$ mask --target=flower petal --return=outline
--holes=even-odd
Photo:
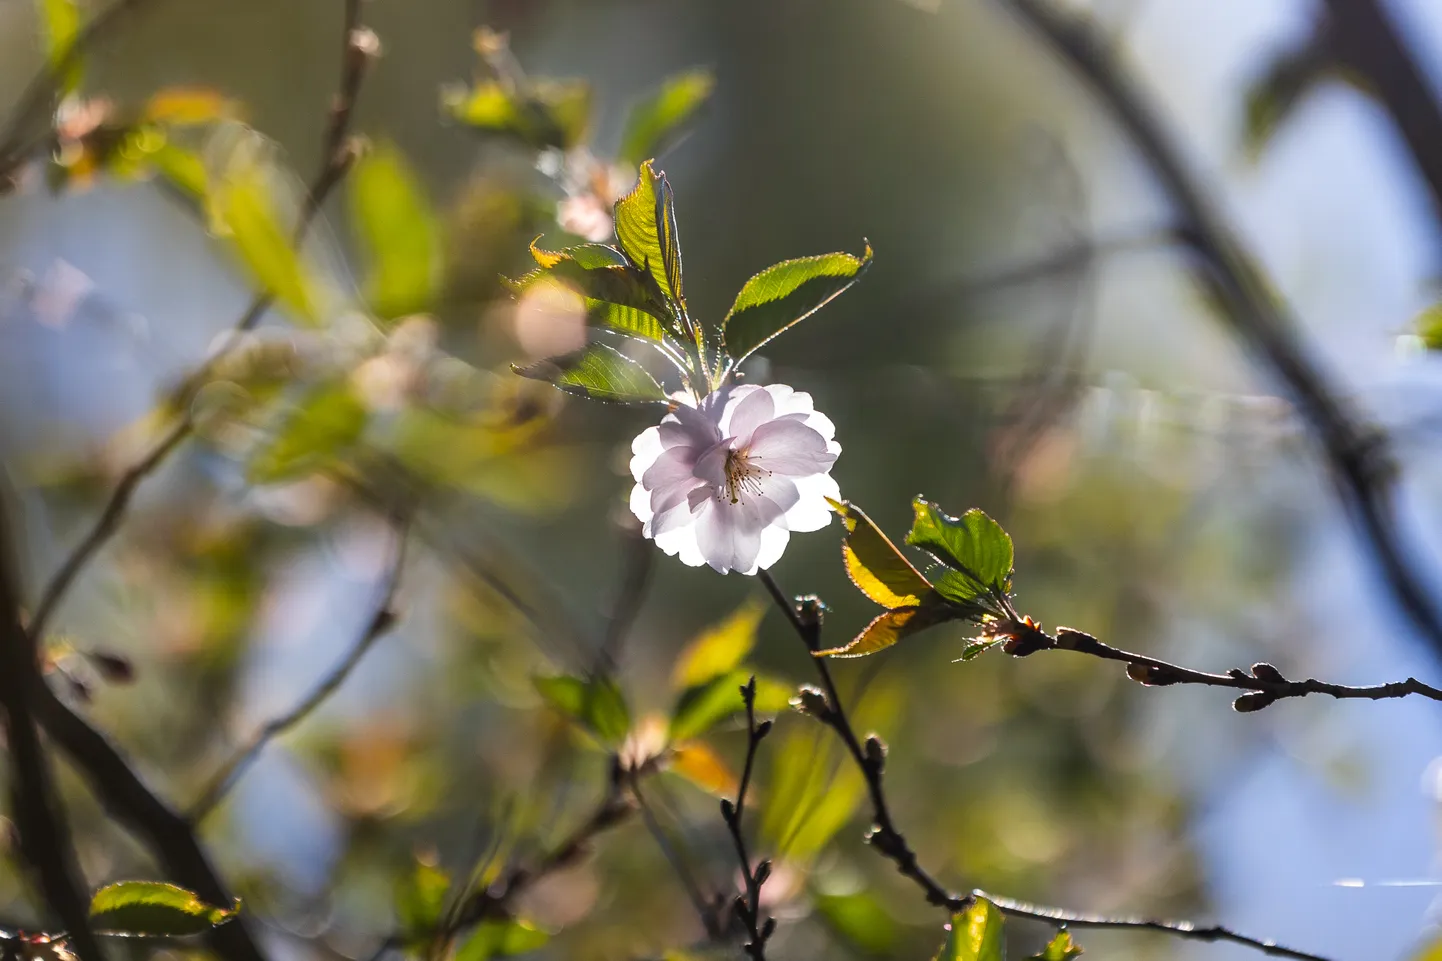
[[[696,464],[695,448],[687,447],[673,447],[663,451],[640,478],[642,484],[650,490],[655,490],[694,479],[694,471]]]
[[[804,424],[789,419],[771,421],[758,427],[752,436],[748,454],[750,461],[767,470],[784,475],[801,476],[826,472],[836,459],[822,435]]]
[[[737,447],[746,447],[756,429],[772,419],[775,414],[775,406],[770,393],[765,389],[754,389],[727,404],[726,413],[723,414],[720,427],[724,437],[735,438]],[[743,389],[737,388],[733,398]]]
[[[653,464],[664,448],[662,444],[660,427],[651,427],[641,432],[633,441],[632,445],[633,457],[630,463],[630,468],[634,479],[640,482],[645,471]]]
[[[761,534],[766,524],[760,522],[756,511],[744,501],[734,504],[711,497],[708,508],[703,510],[697,518],[695,526],[697,544],[706,562],[714,569],[722,573],[736,570],[747,574],[754,573],[761,544]]]
[[[798,492],[797,501],[788,509],[784,518],[785,526],[792,532],[809,532],[819,530],[829,525],[833,513],[825,499],[840,500],[840,492],[836,481],[828,474],[817,474],[806,477],[791,479]]]
[[[764,528],[761,534],[761,543],[756,562],[757,568],[762,570],[769,569],[782,555],[789,542],[790,533],[786,528],[772,525]]]

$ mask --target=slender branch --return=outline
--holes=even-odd
[[[395,625],[394,601],[404,568],[409,526],[407,519],[397,518],[395,522],[394,543],[388,568],[381,585],[373,613],[362,632],[339,662],[314,687],[304,698],[289,711],[269,721],[219,769],[187,812],[187,817],[194,823],[200,823],[211,813],[257,759],[267,745],[305,720],[341,687],[376,642]]]
[[[1310,961],[1328,961],[1326,957],[1281,946],[1272,941],[1253,938],[1221,926],[1200,927],[1191,922],[1090,915],[995,896],[977,890],[967,895],[952,894],[918,864],[916,855],[892,819],[884,785],[884,770],[887,748],[877,735],[868,735],[863,746],[848,718],[825,658],[813,657],[824,690],[802,689],[801,709],[832,729],[842,741],[865,780],[873,809],[873,826],[866,839],[896,865],[898,872],[914,881],[931,904],[955,913],[966,909],[977,895],[985,897],[1009,915],[1061,926],[1095,927],[1154,931],[1187,940],[1226,941],[1253,948],[1267,955]],[[822,649],[820,638],[823,605],[812,595],[791,601],[767,571],[758,575],[811,654]]]
[[[1214,294],[1235,337],[1258,353],[1268,370],[1282,382],[1323,448],[1341,499],[1363,539],[1370,546],[1394,600],[1438,656],[1442,656],[1442,612],[1403,544],[1396,503],[1395,472],[1385,435],[1350,408],[1311,355],[1298,332],[1299,326],[1275,293],[1242,240],[1217,213],[1142,90],[1112,58],[1105,43],[1081,19],[1060,12],[1047,0],[1000,0],[1084,80],[1130,138],[1172,202],[1182,235],[1197,260],[1197,276]]]
[[[723,932],[711,901],[704,893],[690,866],[668,836],[640,790],[639,781],[633,774],[629,779],[630,792],[641,814],[643,822],[677,877],[691,902],[709,938],[714,941],[720,938]]]
[[[746,798],[759,745],[771,730],[772,721],[768,719],[758,724],[755,715],[756,679],[754,675],[739,689],[746,708],[748,739],[747,752],[735,802],[723,798],[720,804],[722,816],[735,847],[743,875],[744,891],[734,901],[733,910],[746,927],[750,940],[743,946],[753,961],[764,961],[766,943],[774,932],[776,924],[775,917],[768,917],[762,922],[760,915],[760,891],[770,874],[771,862],[763,859],[752,868],[745,841],[742,822]]]
[[[128,469],[112,493],[95,524],[63,562],[46,585],[31,620],[31,632],[39,639],[66,593],[85,567],[121,528],[139,484],[158,470],[174,450],[193,433],[195,423],[190,404],[215,366],[241,341],[241,335],[253,329],[271,306],[275,296],[266,292],[257,295],[230,329],[229,335],[194,374],[187,378],[170,402],[179,417],[145,457]],[[380,51],[374,34],[359,24],[361,0],[346,0],[345,39],[341,85],[328,117],[323,138],[322,166],[309,186],[305,201],[293,231],[293,241],[298,245],[307,234],[326,199],[353,165],[360,148],[348,138],[349,125],[367,68]]]
[[[86,22],[60,57],[37,72],[22,93],[4,129],[3,137],[0,141],[0,184],[14,180],[16,168],[22,164],[29,152],[29,128],[52,111],[63,78],[89,50],[108,34],[124,17],[139,10],[148,0],[118,0]],[[6,191],[0,186],[0,195]]]
[[[0,710],[4,717],[10,772],[11,813],[19,836],[21,854],[33,870],[44,898],[70,935],[70,944],[83,961],[103,961],[103,955],[88,922],[88,898],[48,758],[43,747],[33,713],[34,691],[45,687],[34,641],[22,624],[19,591],[7,521],[0,516]]]

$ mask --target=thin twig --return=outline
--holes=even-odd
[[[62,599],[84,568],[121,528],[139,484],[156,471],[196,427],[190,403],[202,388],[210,371],[240,343],[243,334],[253,329],[273,303],[274,296],[267,291],[254,297],[217,350],[182,385],[170,402],[178,419],[144,458],[128,469],[109,498],[97,522],[69,554],[46,585],[31,620],[31,630],[39,639]],[[302,209],[293,230],[292,239],[297,245],[304,239],[326,199],[353,165],[359,148],[348,137],[349,125],[366,71],[379,49],[374,34],[359,24],[361,0],[346,0],[345,47],[340,88],[328,117],[323,138],[324,153],[320,170],[310,184]]]
[[[70,935],[70,944],[83,961],[103,961],[104,956],[89,926],[88,898],[50,764],[39,735],[33,711],[34,692],[45,687],[35,642],[22,625],[19,586],[6,519],[0,516],[0,710],[3,714],[10,775],[11,814],[19,836],[20,853],[33,871],[43,897]]]
[[[389,563],[372,614],[362,632],[339,662],[314,687],[304,698],[289,711],[269,721],[218,770],[186,814],[197,825],[210,814],[256,760],[267,745],[305,720],[342,686],[376,642],[393,627],[397,619],[394,603],[404,567],[409,524],[404,517],[394,520],[394,542]]]
[[[639,780],[632,775],[629,779],[630,792],[640,812],[643,822],[677,877],[691,902],[710,940],[718,940],[723,934],[716,912],[712,906],[712,900],[706,896],[686,859],[676,847],[655,815],[640,789]]]
[[[884,770],[887,748],[877,735],[868,736],[863,746],[851,724],[825,658],[813,657],[825,690],[803,689],[801,709],[832,729],[842,741],[865,779],[873,810],[873,826],[866,839],[896,865],[898,872],[914,881],[932,904],[953,913],[965,910],[978,895],[988,898],[1007,914],[1059,926],[1098,927],[1132,930],[1149,930],[1188,940],[1226,941],[1250,947],[1268,955],[1308,961],[1329,961],[1322,956],[1281,946],[1272,941],[1253,938],[1221,926],[1200,927],[1191,922],[1090,915],[995,896],[978,891],[965,895],[952,894],[918,864],[916,855],[892,819],[884,787]],[[823,607],[816,597],[804,597],[792,602],[767,571],[758,575],[811,654],[821,650],[820,633]]]
[[[763,922],[760,916],[760,891],[770,874],[771,861],[762,859],[753,869],[746,845],[742,822],[747,794],[759,745],[771,730],[772,720],[757,723],[755,713],[756,679],[754,675],[739,689],[746,709],[748,738],[747,751],[735,802],[723,798],[720,805],[722,816],[734,844],[743,875],[744,891],[734,900],[733,909],[745,926],[750,940],[743,946],[753,961],[764,961],[766,943],[775,931],[776,919],[768,916]]]
[[[1218,214],[1141,88],[1113,59],[1104,41],[1081,18],[1061,12],[1048,0],[1001,0],[1092,88],[1147,162],[1174,207],[1180,234],[1197,260],[1197,277],[1215,296],[1235,337],[1254,350],[1285,387],[1325,452],[1340,497],[1363,539],[1371,548],[1393,598],[1438,656],[1442,656],[1442,612],[1403,544],[1396,500],[1395,471],[1385,434],[1353,411],[1316,361],[1299,333],[1300,327],[1270,285],[1240,237]]]

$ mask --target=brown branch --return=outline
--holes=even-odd
[[[186,813],[193,823],[200,823],[211,813],[257,759],[267,745],[302,722],[324,703],[348,678],[376,642],[393,627],[397,616],[393,607],[405,562],[405,552],[409,524],[405,518],[394,518],[394,544],[390,561],[373,612],[364,629],[341,660],[315,686],[304,698],[289,711],[269,721],[219,769]]]
[[[1197,275],[1224,308],[1224,318],[1235,336],[1259,354],[1268,370],[1286,386],[1300,413],[1322,445],[1341,499],[1359,532],[1370,547],[1393,598],[1438,656],[1442,656],[1442,614],[1402,542],[1394,490],[1395,471],[1384,434],[1353,411],[1330,383],[1298,334],[1299,326],[1275,294],[1242,241],[1215,210],[1142,90],[1112,59],[1105,44],[1082,20],[1059,12],[1048,0],[1001,0],[1020,19],[1029,25],[1087,84],[1131,140],[1172,202],[1181,235],[1197,259]]]
[[[103,955],[88,922],[89,902],[49,760],[42,744],[33,713],[34,692],[45,687],[35,642],[22,623],[19,588],[6,521],[0,516],[0,711],[4,718],[10,773],[11,812],[19,837],[20,852],[33,872],[45,901],[69,933],[70,945],[83,961],[103,961]]]
[[[195,423],[190,405],[214,367],[240,342],[241,336],[256,326],[274,302],[274,295],[264,292],[256,296],[232,327],[226,340],[177,391],[171,402],[179,417],[145,457],[127,470],[89,532],[65,559],[45,587],[31,620],[31,631],[39,638],[65,595],[84,568],[121,528],[139,484],[154,473],[177,447],[193,433]],[[293,231],[293,242],[297,245],[304,239],[324,203],[354,163],[360,147],[348,137],[349,126],[367,69],[380,51],[375,34],[359,24],[362,0],[346,0],[344,31],[345,43],[340,87],[328,116],[323,137],[323,157],[320,169],[311,183]]]
[[[1310,961],[1329,961],[1322,956],[1281,946],[1272,941],[1253,938],[1221,926],[1202,927],[1191,922],[1091,915],[999,897],[978,890],[964,896],[952,893],[920,866],[916,854],[892,818],[883,780],[887,748],[877,735],[869,735],[863,744],[852,726],[825,658],[813,656],[822,648],[820,635],[823,606],[817,597],[804,597],[791,601],[766,570],[758,575],[814,659],[824,690],[802,689],[801,709],[832,729],[842,741],[864,778],[873,809],[873,826],[866,839],[896,866],[899,873],[915,882],[931,904],[953,913],[965,910],[978,895],[987,898],[1008,915],[1056,925],[1154,931],[1187,940],[1225,941],[1253,948],[1267,955]]]
[[[771,861],[762,859],[753,869],[744,838],[742,821],[747,792],[752,778],[754,763],[760,743],[771,730],[772,720],[756,722],[755,712],[756,680],[754,674],[740,692],[746,709],[748,738],[747,751],[735,802],[723,798],[720,803],[722,816],[733,842],[742,871],[744,890],[734,901],[733,910],[746,927],[749,939],[744,948],[752,961],[764,961],[766,943],[775,931],[776,919],[771,917],[761,920],[760,901],[761,889],[770,874]]]

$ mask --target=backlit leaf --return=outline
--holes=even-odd
[[[62,97],[78,90],[83,79],[84,63],[78,54],[72,55],[72,47],[81,29],[81,14],[76,0],[39,0],[38,6],[42,25],[46,55],[51,69],[64,68],[59,76],[58,92]]]
[[[345,380],[313,388],[282,417],[270,443],[259,451],[249,464],[248,475],[255,483],[272,483],[293,478],[317,470],[330,462],[356,442],[364,431],[368,418],[366,407]]]
[[[623,693],[612,679],[600,677],[588,681],[577,677],[562,675],[534,679],[535,686],[544,701],[558,712],[577,723],[605,744],[611,745],[619,743],[627,734],[631,725],[629,709]]]
[[[397,879],[394,891],[395,911],[406,939],[418,939],[426,937],[433,932],[441,918],[451,883],[450,875],[435,865],[417,859],[409,873]]]
[[[913,502],[915,516],[913,526],[907,537],[907,543],[925,550],[961,576],[936,578],[933,583],[939,593],[951,600],[965,603],[989,592],[1001,594],[1009,592],[1013,558],[1012,540],[995,521],[979,509],[970,509],[960,519],[949,516],[919,496]]]
[[[1050,942],[1038,953],[1029,957],[1026,961],[1068,961],[1084,953],[1082,948],[1075,943],[1069,931],[1063,930],[1057,932]]]
[[[525,90],[513,90],[497,81],[486,81],[466,90],[450,92],[443,97],[443,108],[453,118],[473,128],[514,138],[534,149],[556,148],[567,150],[585,141],[590,115],[591,89],[584,81],[542,80]]]
[[[1414,325],[1418,335],[1429,350],[1442,350],[1442,302],[1430,306],[1421,312],[1415,320]]]
[[[721,721],[744,711],[744,702],[738,690],[754,673],[744,670],[733,670],[685,690],[678,699],[672,713],[668,736],[674,741],[683,741],[704,734]],[[758,713],[772,713],[785,708],[794,692],[790,685],[758,675],[755,709]]]
[[[693,741],[673,748],[669,764],[669,769],[710,794],[734,797],[738,784],[738,778],[716,752],[703,742]]]
[[[382,142],[357,161],[348,181],[353,222],[370,268],[364,289],[367,302],[379,317],[393,318],[430,309],[437,295],[441,279],[442,257],[439,222],[422,185],[399,150],[390,142]]]
[[[632,263],[649,271],[663,294],[680,308],[684,303],[681,278],[681,253],[675,221],[674,201],[671,189],[663,173],[656,172],[649,161],[641,164],[636,187],[615,204],[616,235],[619,247]]]
[[[818,894],[812,900],[823,921],[846,941],[868,955],[891,958],[901,933],[900,925],[882,906],[872,894],[864,890],[846,894]]]
[[[667,79],[658,91],[632,108],[627,118],[618,159],[623,163],[638,164],[649,157],[654,157],[663,152],[683,126],[693,118],[708,100],[715,86],[715,78],[709,70],[692,70]]]
[[[512,366],[513,371],[522,376],[550,383],[562,390],[604,402],[625,403],[668,403],[668,397],[655,378],[638,363],[608,345],[594,344],[575,352],[548,359],[526,367]]]
[[[90,903],[90,916],[94,928],[134,935],[163,936],[178,936],[198,934],[226,921],[236,913],[237,908],[223,908],[205,903],[193,892],[170,884],[146,881],[128,881],[108,885],[95,893]]]
[[[761,835],[771,850],[791,861],[804,865],[816,857],[851,818],[865,795],[865,782],[855,765],[840,757],[834,741],[809,727],[795,726],[780,735],[773,733],[766,744],[771,761],[766,802],[760,805]]]
[[[143,122],[164,124],[172,126],[192,126],[234,117],[240,111],[236,102],[209,88],[193,87],[170,87],[158,91],[150,96],[142,109],[141,118]]]
[[[890,647],[905,637],[944,622],[953,616],[952,612],[942,605],[933,604],[919,607],[904,607],[886,611],[871,621],[861,633],[846,645],[817,652],[817,656],[848,658],[865,656]]]
[[[989,900],[978,896],[967,910],[952,917],[949,934],[935,961],[1004,961],[1004,916]]]
[[[542,947],[549,941],[550,935],[527,921],[508,919],[483,920],[466,939],[461,942],[453,957],[453,961],[487,961],[491,958],[516,955],[534,951]]]
[[[871,262],[872,252],[868,244],[861,257],[841,252],[789,260],[773,265],[750,278],[738,294],[723,322],[724,351],[738,364],[757,349],[791,326],[809,316],[852,285]]]
[[[918,606],[932,592],[930,584],[861,509],[848,502],[830,502],[841,518],[848,533],[843,542],[843,562],[848,575],[861,592],[875,602],[889,609]]]
[[[602,245],[589,244],[553,253],[532,248],[533,255],[542,266],[510,284],[514,292],[523,293],[544,284],[552,283],[581,296],[589,326],[655,342],[664,341],[671,325],[668,309],[653,285],[650,276],[629,265],[620,253]],[[610,259],[611,253],[622,259],[619,265]]]
[[[751,652],[756,640],[756,631],[768,607],[754,598],[744,603],[725,619],[706,628],[691,641],[679,656],[672,673],[672,685],[682,690],[704,683],[735,668]]]

